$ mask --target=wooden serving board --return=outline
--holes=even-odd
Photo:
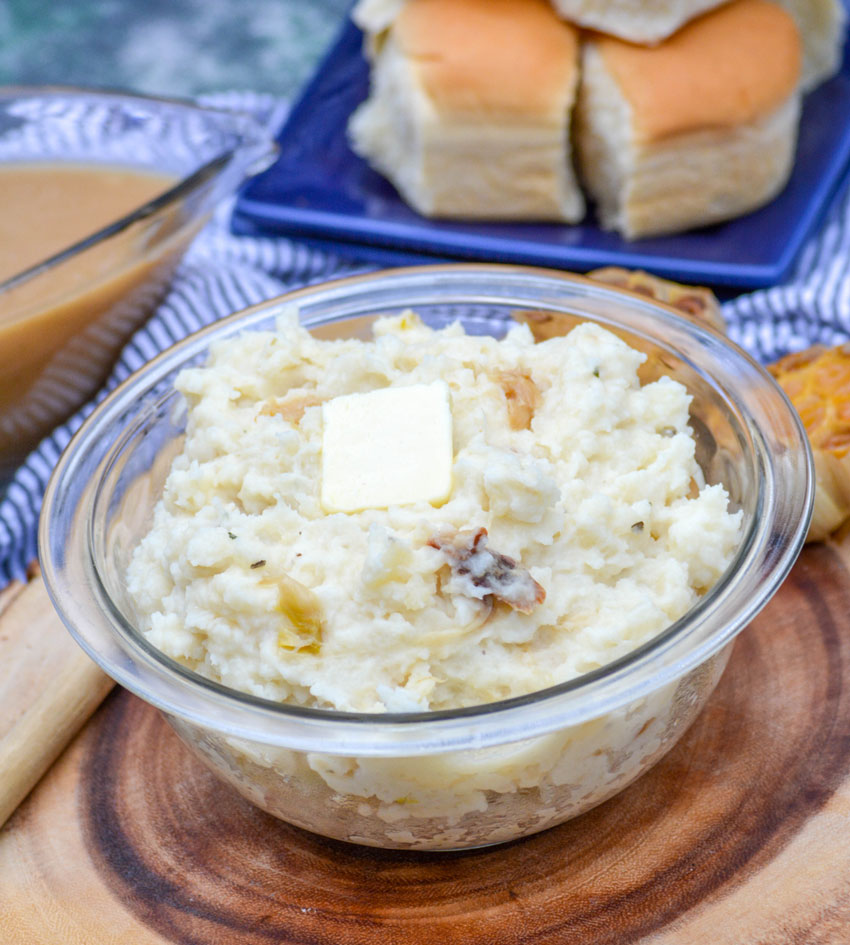
[[[187,752],[158,714],[127,693],[115,691],[0,833],[0,941],[5,945],[347,945],[435,943],[628,945],[836,945],[850,942],[850,554],[833,544],[808,548],[773,601],[737,642],[728,670],[705,710],[679,744],[659,765],[619,796],[569,824],[506,846],[457,854],[383,852],[322,839],[271,819],[221,785]]]

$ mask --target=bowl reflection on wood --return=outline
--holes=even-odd
[[[45,498],[39,539],[46,582],[62,617],[82,646],[112,676],[162,711],[200,758],[251,801],[284,820],[329,836],[376,846],[423,850],[484,846],[531,834],[588,810],[635,780],[673,746],[703,706],[724,668],[732,641],[777,589],[803,544],[812,502],[811,458],[799,420],[768,374],[732,344],[651,300],[564,274],[504,266],[464,265],[388,271],[306,289],[224,320],[169,350],[125,383],[89,418],[60,461]],[[597,322],[647,354],[642,380],[667,374],[682,382],[692,395],[691,422],[706,482],[726,484],[732,508],[743,512],[743,535],[734,560],[719,582],[674,625],[625,656],[599,669],[545,690],[488,705],[433,712],[358,714],[269,702],[220,686],[165,657],[140,634],[125,584],[128,561],[149,525],[172,458],[181,446],[187,416],[172,381],[182,367],[201,362],[210,344],[241,332],[271,328],[282,307],[297,304],[304,324],[320,337],[360,336],[373,318],[413,308],[435,328],[460,318],[468,331],[502,335],[519,312],[546,311]]]
[[[123,342],[151,311],[163,293],[187,245],[219,202],[271,159],[274,147],[264,131],[249,116],[212,110],[187,103],[120,94],[61,88],[10,89],[0,92],[0,182],[6,190],[6,215],[0,230],[0,450],[0,486],[42,436],[91,396],[100,387]],[[26,204],[25,192],[41,198],[13,213],[9,205]],[[66,231],[69,240],[57,243],[56,233]]]

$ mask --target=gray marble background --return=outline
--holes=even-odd
[[[129,89],[145,93],[184,96],[228,90],[257,90],[292,98],[310,74],[342,23],[351,0],[0,0],[0,84],[67,84]]]

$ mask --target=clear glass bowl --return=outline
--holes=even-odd
[[[0,89],[0,165],[91,165],[156,173],[172,180],[161,195],[39,263],[0,282],[0,488],[38,440],[85,402],[102,384],[123,343],[159,300],[184,250],[218,203],[252,174],[265,168],[274,156],[274,142],[250,115],[214,110],[183,102],[127,94],[67,88],[45,87]]]
[[[457,849],[507,841],[562,822],[609,798],[647,770],[673,746],[703,706],[723,671],[733,640],[777,589],[801,549],[812,510],[812,460],[802,426],[783,394],[763,369],[718,334],[700,328],[648,299],[565,274],[506,266],[460,265],[389,271],[306,289],[227,318],[165,352],[113,393],[88,420],[61,458],[45,497],[40,533],[42,568],[53,602],[81,646],[116,680],[164,712],[180,736],[214,771],[257,805],[282,819],[327,836],[383,847],[414,849]],[[320,337],[367,336],[372,317],[413,307],[432,326],[461,318],[469,332],[503,334],[515,310],[553,311],[599,322],[647,353],[644,381],[666,373],[683,382],[693,395],[691,418],[706,479],[725,483],[733,506],[743,510],[745,533],[734,561],[717,585],[683,618],[631,654],[592,673],[520,698],[456,711],[386,715],[342,713],[266,702],[210,682],[163,656],[137,631],[122,579],[135,544],[146,531],[172,457],[180,449],[186,416],[172,382],[179,369],[202,360],[208,344],[239,332],[270,328],[283,306],[295,302],[306,325]]]

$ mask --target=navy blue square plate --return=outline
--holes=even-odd
[[[509,224],[433,221],[420,216],[403,202],[393,187],[350,150],[345,133],[350,112],[368,95],[368,67],[361,53],[362,33],[348,22],[294,108],[278,137],[280,157],[270,169],[251,182],[238,199],[233,228],[240,233],[285,234],[345,255],[386,265],[449,260],[482,260],[547,266],[582,271],[604,265],[644,268],[680,281],[741,288],[763,287],[782,281],[804,241],[816,225],[843,179],[850,156],[850,67],[846,56],[842,72],[808,95],[804,103],[796,163],[786,189],[766,207],[736,220],[679,235],[627,242],[615,234],[601,230],[590,215],[583,224]]]

